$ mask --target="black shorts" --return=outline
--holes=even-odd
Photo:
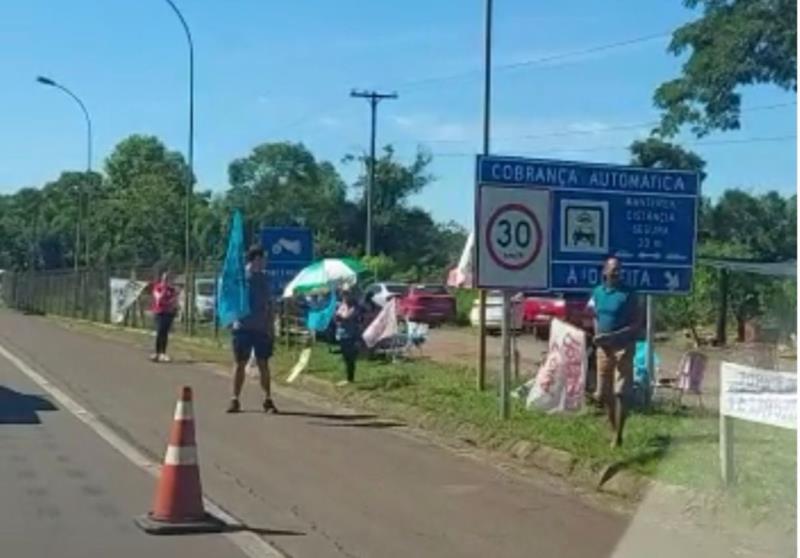
[[[254,353],[256,360],[267,360],[272,356],[273,350],[273,343],[271,338],[264,332],[254,331],[241,329],[233,332],[232,337],[232,346],[234,355],[236,362],[247,362]]]

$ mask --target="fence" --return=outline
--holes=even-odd
[[[157,270],[150,267],[117,267],[106,269],[95,269],[12,272],[7,271],[0,275],[0,296],[7,307],[31,314],[53,315],[104,323],[111,323],[111,279],[116,278],[151,281],[156,278]],[[204,335],[218,339],[220,334],[215,310],[217,270],[200,270],[195,272],[189,284],[195,286],[189,298],[194,300],[194,310],[191,314],[192,323],[186,329],[187,333]],[[280,304],[277,309],[277,329],[288,345],[298,339],[302,340],[306,334],[300,310],[294,304]],[[145,290],[126,312],[122,326],[136,328],[151,328],[152,321],[149,311],[151,300],[149,292]],[[177,276],[174,283],[181,288],[186,284],[184,276]],[[181,322],[186,326],[185,313],[181,311]]]
[[[6,306],[28,313],[56,315],[106,323],[111,322],[110,309],[110,279],[117,278],[151,281],[156,277],[156,271],[152,268],[133,267],[119,268],[45,271],[6,272],[2,274],[2,299]],[[204,309],[199,307],[198,301],[201,294],[207,298],[214,297],[215,271],[200,270],[193,275],[194,292],[190,295],[195,299],[195,309],[190,315],[193,327],[199,323],[213,323],[213,306]],[[147,310],[150,305],[150,296],[146,291],[128,310],[123,325],[130,327],[147,327],[150,321]],[[197,286],[204,280],[212,286],[210,293],[200,290]],[[180,288],[186,284],[185,278],[179,275],[175,281]]]

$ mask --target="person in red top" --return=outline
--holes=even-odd
[[[156,339],[155,352],[151,357],[152,362],[170,362],[170,358],[167,353],[168,336],[178,308],[178,291],[171,282],[171,275],[169,271],[165,271],[161,276],[160,280],[154,283],[151,288],[152,300],[151,310],[154,316],[156,331]]]

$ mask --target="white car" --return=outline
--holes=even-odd
[[[486,301],[486,314],[485,326],[488,332],[499,332],[502,328],[503,295],[501,291],[488,291]],[[523,324],[524,310],[522,297],[517,295],[512,298],[512,329],[519,331],[523,329]],[[479,327],[479,299],[475,298],[470,313],[470,322],[473,327]]]
[[[383,308],[390,298],[395,297],[404,297],[407,293],[409,289],[408,285],[397,282],[383,282],[370,285],[365,291],[365,299],[371,295],[372,295],[372,301],[378,306]]]
[[[213,320],[215,309],[215,292],[214,279],[210,278],[198,278],[195,282],[195,305],[197,318],[203,321],[208,321]]]

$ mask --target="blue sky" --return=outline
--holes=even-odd
[[[401,98],[380,105],[378,144],[395,143],[402,158],[411,159],[418,144],[427,145],[434,154],[433,173],[438,179],[414,200],[440,219],[471,223],[474,157],[481,144],[483,0],[415,0],[368,2],[352,0],[177,0],[193,31],[196,47],[196,170],[201,188],[220,191],[227,187],[227,165],[263,141],[302,141],[320,158],[338,162],[344,154],[367,148],[370,116],[366,101],[348,98],[351,87],[397,90]],[[33,82],[37,74],[47,75],[73,89],[88,105],[95,125],[95,167],[99,167],[117,142],[130,133],[157,134],[170,148],[186,151],[186,46],[179,24],[163,0],[30,0],[2,3],[0,10],[0,68],[3,78],[0,93],[0,193],[45,183],[64,169],[80,169],[85,161],[84,122],[68,97]],[[629,141],[646,134],[653,119],[652,91],[663,81],[677,75],[681,61],[666,53],[667,36],[590,54],[494,72],[493,149],[497,153],[625,163]],[[696,16],[677,0],[642,0],[531,2],[523,0],[495,0],[494,63],[503,66],[666,32]],[[691,146],[709,162],[705,192],[713,196],[726,187],[793,192],[796,187],[796,142],[795,95],[770,87],[746,88],[742,130],[712,135]],[[349,181],[358,169],[351,164],[340,169]]]

